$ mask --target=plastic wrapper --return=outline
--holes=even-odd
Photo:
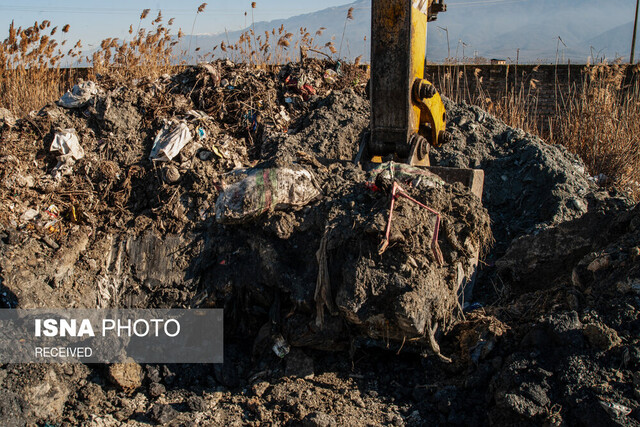
[[[293,167],[282,168],[246,169],[236,172],[236,176],[245,176],[231,185],[226,186],[216,202],[216,220],[221,223],[242,223],[257,217],[268,211],[275,210],[297,209],[303,207],[320,197],[321,193],[312,174],[303,167]]]

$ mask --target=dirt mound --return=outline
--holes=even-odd
[[[120,386],[112,369],[102,366],[1,366],[0,382],[7,397],[0,408],[1,419],[110,425],[117,423],[260,423],[322,425],[375,422],[418,425],[428,422],[481,425],[610,423],[634,426],[638,417],[640,353],[638,314],[638,210],[625,198],[597,187],[574,155],[506,125],[478,108],[446,102],[453,143],[431,153],[432,164],[485,169],[483,204],[462,186],[445,184],[436,178],[396,180],[409,196],[433,211],[400,196],[396,201],[386,249],[380,250],[386,234],[393,182],[351,163],[368,125],[369,106],[355,69],[346,67],[337,81],[323,77],[335,64],[318,61],[265,70],[223,61],[187,69],[154,81],[141,80],[124,85],[104,79],[86,106],[69,110],[53,103],[21,120],[3,123],[0,159],[0,300],[5,307],[223,307],[225,311],[225,364],[212,366],[133,365],[137,381]],[[255,183],[238,187],[260,197],[235,207],[237,213],[252,205],[252,213],[225,224],[215,221],[218,196],[250,175]],[[68,163],[70,175],[52,176],[61,154],[48,151],[55,135],[62,129],[74,129],[85,156]],[[181,126],[191,137],[176,156],[165,162],[149,159],[163,127]],[[300,203],[280,199],[295,187],[277,170],[304,172],[305,182],[320,192]],[[474,253],[482,256],[475,299],[493,303],[485,307],[459,299],[472,276]],[[290,353],[282,359],[272,352],[273,342],[285,342]],[[425,358],[415,353],[442,355]]]
[[[434,163],[442,166],[479,168],[485,170],[485,187],[483,195],[483,203],[490,212],[496,244],[494,251],[498,256],[503,253],[514,238],[540,230],[581,216],[589,210],[597,209],[597,201],[612,197],[597,187],[592,179],[586,174],[584,165],[580,159],[559,145],[552,146],[522,130],[509,127],[478,107],[452,103],[447,101],[446,106],[450,123],[449,127],[454,137],[452,143],[432,152]],[[626,200],[627,208],[631,204]]]

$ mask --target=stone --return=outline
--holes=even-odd
[[[166,390],[165,386],[159,383],[152,383],[149,387],[149,394],[150,396],[155,398],[161,396]]]
[[[139,388],[142,384],[142,369],[140,365],[136,363],[117,363],[109,366],[108,371],[109,378],[111,382],[125,392],[131,392]]]
[[[202,397],[193,395],[195,396],[190,396],[187,400],[187,405],[190,411],[193,412],[202,412],[206,410],[207,409],[207,405],[205,401]]]
[[[180,173],[176,167],[172,165],[170,165],[163,168],[163,178],[166,184],[172,184],[177,183],[180,179]]]
[[[150,412],[151,419],[159,424],[164,424],[168,423],[174,419],[178,416],[178,412],[170,405],[166,404],[154,404]]]
[[[330,415],[323,412],[315,412],[307,415],[304,419],[302,423],[303,427],[334,427],[338,425],[335,418]]]
[[[616,331],[608,326],[601,323],[595,323],[586,325],[583,332],[592,346],[600,350],[606,351],[618,345],[622,342]]]

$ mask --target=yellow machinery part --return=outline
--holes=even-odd
[[[424,79],[424,74],[427,33],[427,16],[412,5],[411,21],[411,39],[410,43],[411,49],[411,58],[410,83],[417,79]],[[421,116],[421,109],[419,104],[413,102],[411,119],[412,123],[412,131],[418,132]],[[414,86],[410,85],[411,89]]]
[[[445,10],[442,0],[372,0],[372,61],[370,91],[371,101],[371,137],[368,145],[371,156],[385,156],[392,154],[400,161],[423,166],[429,166],[428,145],[439,145],[443,139],[446,115],[442,101],[432,84],[424,80],[427,28],[428,16],[433,20],[438,12]]]

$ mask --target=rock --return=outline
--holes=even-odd
[[[187,400],[187,405],[190,411],[193,412],[202,412],[206,410],[207,409],[207,405],[205,401],[202,397],[193,395],[195,396],[190,396]]]
[[[263,395],[270,386],[270,384],[264,380],[253,385],[252,388],[253,394],[257,397],[262,397]]]
[[[66,383],[61,380],[61,375],[57,374],[53,368],[50,368],[43,379],[38,383],[24,389],[23,394],[28,409],[27,414],[38,419],[56,419],[62,415],[70,393],[70,391]]]
[[[163,177],[164,181],[168,184],[172,184],[177,183],[180,179],[180,173],[176,167],[172,165],[169,165],[163,168]]]
[[[178,416],[178,412],[170,405],[166,404],[159,404],[155,403],[150,412],[151,419],[159,424],[164,424],[168,423],[174,419]]]
[[[109,366],[108,373],[110,381],[124,391],[129,393],[139,388],[142,384],[142,369],[140,365],[136,363],[117,363]]]
[[[153,365],[147,365],[146,368],[146,375],[150,382],[155,383],[159,383],[161,379],[160,371],[158,367]]]
[[[98,408],[95,408],[105,401],[105,395],[102,389],[97,383],[90,382],[81,389],[79,394],[81,399],[83,403],[87,404],[90,409],[94,412],[96,412]]]
[[[600,323],[586,325],[583,332],[592,346],[600,350],[606,351],[618,345],[622,342],[616,331],[604,324]]]
[[[303,420],[302,426],[306,427],[333,427],[338,425],[335,418],[330,415],[323,412],[315,412],[307,415]]]
[[[200,150],[197,155],[200,160],[205,161],[210,160],[214,156],[213,152],[206,150]]]
[[[162,395],[166,390],[165,386],[159,383],[152,383],[149,387],[149,395],[152,397],[158,397]]]
[[[579,319],[577,311],[569,311],[571,312],[557,313],[553,313],[545,318],[546,330],[553,340],[557,345],[568,346],[579,348],[583,346],[582,324]]]
[[[609,266],[611,262],[610,258],[608,255],[604,255],[595,259],[587,266],[587,270],[591,271],[592,272],[596,272],[600,270]]]
[[[313,359],[305,354],[302,350],[295,348],[286,356],[286,363],[285,374],[286,376],[310,379],[314,377],[314,368]]]

